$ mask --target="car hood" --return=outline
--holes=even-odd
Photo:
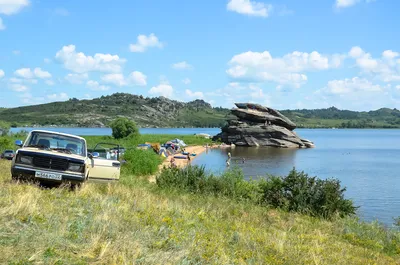
[[[57,151],[45,150],[39,148],[27,147],[26,148],[22,148],[18,150],[18,153],[31,153],[38,154],[55,156],[59,158],[62,158],[74,160],[80,160],[82,163],[85,159],[85,157],[79,155],[73,154],[68,154]]]

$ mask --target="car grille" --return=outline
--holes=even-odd
[[[34,158],[33,156],[33,165],[37,167],[51,169],[59,170],[63,170],[64,171],[68,169],[68,160],[66,159],[50,157],[35,156]]]

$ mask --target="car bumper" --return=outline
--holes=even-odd
[[[29,168],[21,166],[14,166],[11,170],[12,175],[20,179],[27,180],[56,183],[67,182],[75,184],[82,183],[85,179],[84,175],[82,174],[72,174],[68,173],[56,172],[49,170],[44,170],[46,169],[40,170],[41,169],[38,170],[48,172],[50,173],[61,174],[62,176],[62,180],[56,180],[43,178],[39,178],[35,177],[35,173],[37,170],[32,168]]]

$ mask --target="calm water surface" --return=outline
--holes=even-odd
[[[235,164],[242,168],[246,178],[262,176],[268,174],[285,175],[294,167],[311,175],[321,178],[327,178],[331,177],[338,178],[347,189],[346,195],[354,200],[355,204],[360,206],[359,213],[360,217],[368,221],[377,220],[391,226],[394,217],[400,216],[400,163],[400,130],[395,130],[321,129],[297,129],[296,131],[301,137],[313,140],[317,148],[309,149],[297,149],[253,148],[213,149],[193,160],[192,164],[205,165],[207,169],[213,172],[222,172],[227,169],[226,164],[227,153],[232,152],[232,159],[231,166]],[[147,134],[185,134],[206,133],[214,135],[221,130],[210,128],[143,128],[140,133]],[[111,130],[107,128],[46,128],[51,130],[80,135],[111,135]],[[12,128],[13,132],[19,131],[19,128]],[[241,163],[243,156],[246,163]],[[33,128],[22,128],[30,131]]]
[[[347,189],[346,196],[353,199],[356,205],[360,207],[358,215],[366,221],[377,220],[388,225],[393,225],[393,217],[400,216],[400,180],[399,176],[400,166],[400,130],[338,130],[320,129],[316,130],[298,129],[297,133],[302,137],[314,141],[316,148],[295,150],[268,148],[251,148],[213,149],[194,160],[193,164],[204,165],[213,172],[221,172],[226,170],[227,153],[231,151],[232,157],[231,166],[236,165],[242,168],[246,178],[261,176],[268,174],[285,175],[294,167],[311,175],[321,178],[327,178],[331,177],[338,178]],[[244,156],[245,164],[241,163]]]

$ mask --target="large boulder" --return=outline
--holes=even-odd
[[[284,127],[290,130],[294,130],[296,128],[296,124],[289,119],[278,111],[274,109],[265,107],[261,105],[257,104],[249,103],[234,103],[239,109],[232,109],[232,113],[238,117],[234,112],[243,117],[247,116],[249,118],[243,118],[246,120],[251,120],[253,118],[258,121],[264,122],[269,120],[272,124],[276,124]]]
[[[233,115],[237,116],[239,119],[244,120],[261,123],[265,123],[269,122],[272,124],[284,127],[290,130],[293,130],[297,127],[294,123],[287,119],[284,119],[278,116],[273,115],[268,112],[263,112],[255,110],[249,109],[241,109],[237,108],[239,109],[234,109],[231,111]]]
[[[227,126],[223,127],[221,133],[214,137],[215,140],[220,140],[228,144],[234,144],[240,146],[268,146],[284,148],[307,148],[314,147],[314,145],[311,141],[299,138],[296,133],[292,131],[296,128],[296,125],[286,117],[277,111],[257,104],[245,103],[235,103],[238,108],[232,109],[231,113],[239,119],[235,120],[229,120]]]

